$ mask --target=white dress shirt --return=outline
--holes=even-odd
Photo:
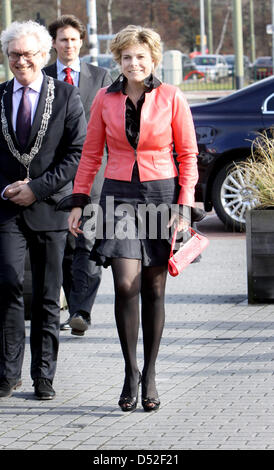
[[[43,76],[42,72],[36,80],[28,85],[29,89],[27,96],[28,96],[31,106],[31,124],[32,124],[37,107],[38,102],[43,81]],[[12,123],[14,131],[16,132],[16,124],[17,114],[23,92],[22,88],[22,84],[19,83],[15,77],[14,80],[13,90],[12,107]]]

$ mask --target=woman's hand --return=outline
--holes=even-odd
[[[173,225],[180,232],[186,232],[188,229],[190,225],[190,221],[182,216],[178,213],[177,212],[173,212],[170,219],[168,224],[167,227],[171,227]]]
[[[70,214],[68,219],[69,229],[72,234],[76,237],[78,237],[78,233],[79,234],[84,232],[79,228],[81,224],[81,220],[82,210],[80,207],[77,207],[73,208]]]

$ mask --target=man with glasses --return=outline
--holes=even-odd
[[[50,24],[48,28],[53,40],[53,46],[56,51],[57,57],[56,62],[44,68],[47,75],[67,82],[79,88],[87,122],[89,120],[91,104],[98,90],[111,84],[112,80],[107,71],[100,67],[80,61],[79,56],[86,30],[81,21],[73,15],[63,15]],[[102,274],[100,266],[96,266],[95,262],[89,259],[90,252],[96,238],[87,238],[81,233],[76,240],[69,232],[67,240],[63,265],[63,286],[68,305],[70,315],[66,322],[61,324],[61,330],[71,329],[72,335],[83,336],[90,323],[90,315],[100,283]],[[98,204],[102,185],[106,159],[105,154],[101,168],[95,179],[91,194],[91,202]],[[83,227],[89,216],[85,215],[82,219]]]
[[[55,394],[52,384],[56,369],[59,340],[60,302],[60,290],[62,283],[62,263],[67,234],[67,213],[55,210],[58,200],[71,193],[73,180],[78,165],[86,132],[86,122],[78,89],[47,76],[41,71],[49,59],[52,42],[50,35],[44,27],[32,21],[22,22],[13,22],[1,35],[2,52],[8,56],[10,68],[15,78],[0,85],[0,102],[1,110],[0,143],[1,154],[0,165],[0,397],[10,397],[14,389],[21,385],[21,375],[25,343],[23,291],[25,250],[29,248],[33,284],[30,340],[31,356],[31,374],[36,398],[46,400],[54,398]]]

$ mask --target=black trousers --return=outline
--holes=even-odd
[[[102,271],[101,266],[97,266],[95,262],[90,259],[90,253],[95,241],[95,234],[90,231],[87,235],[93,235],[88,238],[81,234],[75,239],[71,233],[68,234],[66,244],[63,265],[63,286],[69,310],[70,316],[78,312],[83,312],[90,315],[102,277]],[[90,216],[83,216],[81,228],[83,229],[86,222],[89,220]]]
[[[62,283],[62,261],[67,234],[67,230],[55,231],[34,231],[30,230],[21,215],[0,226],[0,377],[16,380],[20,378],[23,361],[25,344],[25,332],[23,290],[24,269],[26,249],[29,248],[32,277],[32,309],[30,338],[31,358],[31,378],[43,377],[53,380],[55,374],[59,342],[60,304],[60,290]]]

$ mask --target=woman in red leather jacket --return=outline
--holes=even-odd
[[[115,36],[111,44],[111,50],[116,61],[120,64],[122,73],[112,85],[98,92],[92,106],[87,135],[74,185],[72,210],[69,219],[70,232],[76,236],[80,231],[80,220],[83,206],[89,202],[90,190],[95,176],[100,167],[105,142],[108,148],[108,159],[100,204],[101,222],[97,224],[97,239],[90,255],[98,264],[112,267],[115,292],[115,317],[125,364],[125,379],[118,406],[124,411],[133,411],[137,405],[139,384],[142,383],[142,405],[145,411],[158,410],[160,402],[155,383],[155,366],[164,325],[164,300],[168,258],[170,250],[170,229],[176,225],[183,231],[188,227],[190,209],[194,204],[194,188],[197,181],[197,146],[192,117],[186,99],[177,87],[159,82],[153,73],[161,58],[161,41],[159,35],[151,29],[130,25]],[[139,296],[142,302],[141,319],[143,333],[144,361],[141,375],[137,363],[136,353],[139,325]],[[174,146],[177,156],[177,165],[174,160]]]

